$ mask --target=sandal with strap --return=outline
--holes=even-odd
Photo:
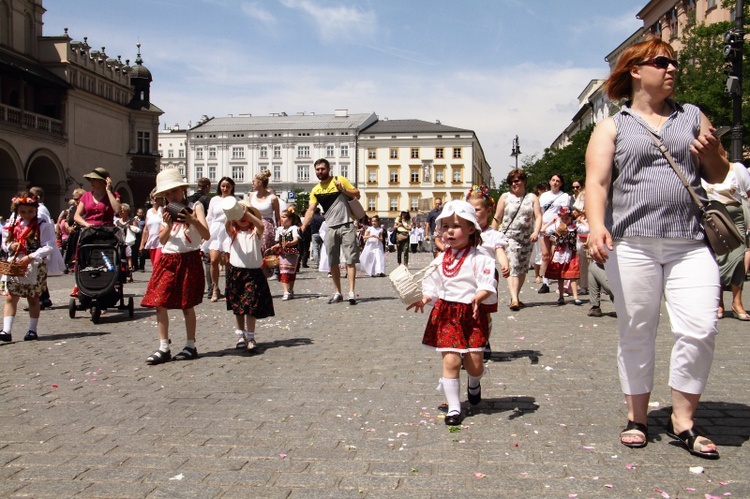
[[[167,362],[171,359],[171,353],[168,349],[168,351],[157,350],[157,351],[147,358],[146,363],[149,365],[155,365]]]
[[[237,341],[235,349],[246,349],[247,347],[247,340],[243,337],[242,337]]]
[[[648,429],[647,425],[628,420],[628,423],[625,429],[620,432],[620,441],[624,446],[632,448],[644,448],[648,443]],[[642,441],[638,442],[627,442],[623,441],[623,437],[633,437],[642,438]]]
[[[689,453],[695,456],[707,459],[719,459],[719,454],[717,450],[707,451],[701,450],[710,443],[714,443],[702,434],[699,430],[694,427],[684,431],[679,434],[675,434],[671,418],[666,428],[667,435],[681,443]],[[694,448],[698,445],[699,449]]]
[[[187,360],[193,360],[198,358],[197,348],[192,348],[185,346],[183,350],[174,356],[174,360],[178,361]]]

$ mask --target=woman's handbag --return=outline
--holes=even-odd
[[[409,305],[421,300],[423,295],[422,293],[421,282],[437,268],[435,265],[430,265],[412,274],[404,264],[400,265],[389,274],[389,279],[394,288],[398,293],[401,300],[404,304]]]
[[[650,130],[646,128],[652,139],[663,154],[675,172],[689,192],[693,200],[702,213],[702,224],[709,244],[715,255],[719,256],[724,255],[743,245],[744,239],[739,232],[725,206],[719,201],[710,201],[706,204],[702,202],[676,165],[666,147],[658,137]]]
[[[389,240],[390,244],[395,246],[397,243],[397,232],[398,231],[394,230],[390,233]]]

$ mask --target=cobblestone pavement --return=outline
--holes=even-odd
[[[281,285],[271,281],[277,317],[258,322],[259,354],[235,351],[234,319],[223,303],[205,302],[197,308],[199,360],[147,366],[144,359],[159,346],[153,312],[136,307],[135,318],[111,309],[96,326],[85,311],[70,320],[67,307],[73,276],[50,277],[54,309],[42,312],[39,342],[22,342],[29,317],[19,310],[12,343],[0,345],[0,415],[0,496],[63,497],[520,497],[749,497],[750,430],[748,345],[749,325],[729,317],[722,320],[712,375],[697,417],[720,447],[722,459],[710,462],[691,456],[667,437],[662,429],[668,412],[667,364],[671,342],[668,325],[662,324],[658,341],[657,381],[650,416],[652,440],[644,450],[620,446],[617,436],[627,417],[617,377],[615,320],[610,302],[603,302],[604,318],[587,318],[588,306],[555,305],[556,293],[537,295],[535,284],[527,284],[522,298],[529,307],[510,313],[506,284],[501,282],[501,310],[494,317],[490,373],[483,379],[483,402],[470,410],[465,400],[465,375],[461,391],[467,418],[452,432],[443,422],[443,395],[435,391],[440,373],[440,356],[419,346],[427,316],[407,313],[386,278],[363,278],[358,281],[359,304],[326,304],[332,288],[325,275],[304,268],[296,284],[296,300],[280,301]],[[182,348],[184,336],[181,313],[170,313],[174,353]],[[136,282],[126,287],[139,304],[149,273],[135,273]],[[412,255],[414,269],[428,263],[428,254]],[[395,255],[389,254],[388,269],[395,268]]]

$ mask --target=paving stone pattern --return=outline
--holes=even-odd
[[[713,371],[697,419],[720,446],[721,460],[707,461],[691,456],[664,435],[669,403],[667,364],[672,342],[664,311],[658,339],[657,380],[650,413],[651,441],[644,450],[620,446],[617,435],[626,422],[626,409],[619,387],[615,358],[617,337],[611,303],[603,301],[604,318],[587,318],[588,304],[556,306],[556,294],[537,295],[535,284],[527,284],[521,299],[529,306],[519,312],[508,311],[507,285],[501,282],[500,311],[494,315],[490,372],[483,380],[483,403],[471,409],[465,401],[466,377],[461,380],[466,419],[452,432],[444,423],[443,395],[435,391],[440,375],[440,355],[420,346],[427,315],[407,313],[386,278],[361,278],[358,283],[359,304],[327,304],[332,288],[326,275],[304,268],[296,283],[296,299],[281,302],[281,284],[271,281],[277,317],[259,321],[257,355],[235,350],[234,319],[222,301],[197,306],[199,360],[147,366],[144,359],[158,347],[154,312],[138,307],[149,273],[137,273],[125,290],[136,297],[136,316],[110,309],[96,326],[85,311],[70,320],[66,306],[73,276],[50,277],[54,308],[41,313],[39,342],[23,342],[29,316],[19,310],[12,343],[0,345],[0,497],[430,497],[697,497],[749,497],[750,429],[748,343],[750,325],[728,317],[721,321]],[[182,348],[185,336],[181,311],[170,312],[173,355]],[[412,255],[413,269],[428,263],[427,254]],[[395,254],[387,255],[388,269],[395,268]]]

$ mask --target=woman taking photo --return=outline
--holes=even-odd
[[[261,251],[264,251],[275,244],[274,238],[276,227],[280,227],[280,205],[277,197],[272,190],[268,189],[268,185],[271,174],[269,170],[264,171],[255,175],[252,182],[254,192],[250,193],[249,199],[250,205],[259,210],[263,221],[264,227],[262,245]]]
[[[403,256],[403,264],[408,267],[409,257],[409,252],[410,232],[413,226],[410,216],[409,211],[401,211],[400,216],[395,220],[394,227],[396,234],[396,240],[397,262],[400,266]]]
[[[572,206],[572,199],[568,194],[563,191],[564,187],[564,180],[561,174],[553,173],[549,181],[550,189],[541,195],[539,199],[540,206],[543,213],[542,226],[545,227],[556,219],[559,208]],[[549,237],[541,237],[542,262],[540,272],[544,277],[547,268],[551,260],[552,250],[552,243]],[[548,281],[546,277],[543,278],[543,283],[538,292],[545,293],[549,293]]]
[[[666,429],[668,435],[681,443],[691,454],[710,459],[719,458],[715,444],[694,426],[694,415],[707,381],[713,359],[719,290],[719,269],[704,239],[699,210],[686,189],[653,139],[651,132],[661,140],[694,190],[705,198],[700,176],[710,183],[720,182],[727,176],[728,164],[718,140],[711,135],[712,125],[698,108],[689,104],[681,105],[672,100],[677,61],[670,45],[657,39],[631,45],[621,54],[613,71],[604,86],[611,100],[627,100],[620,112],[598,124],[591,137],[586,154],[586,211],[590,227],[589,246],[592,259],[606,263],[606,273],[614,293],[619,335],[618,361],[619,375],[628,410],[628,424],[620,435],[620,442],[627,447],[645,447],[649,440],[647,412],[653,385],[655,358],[655,339],[662,300],[654,298],[664,296],[675,341],[670,361],[671,413]]]
[[[506,181],[510,187],[510,191],[500,196],[492,224],[492,228],[504,233],[509,241],[506,251],[510,266],[510,275],[508,279],[508,286],[511,298],[509,308],[514,311],[519,310],[523,305],[519,298],[520,290],[524,283],[528,269],[534,243],[538,240],[542,222],[542,214],[538,198],[535,194],[526,192],[527,173],[520,169],[514,169],[508,174]]]
[[[210,232],[210,238],[203,245],[201,249],[204,253],[208,250],[210,262],[210,276],[212,284],[212,296],[210,300],[216,303],[222,295],[219,291],[220,263],[222,259],[226,259],[228,255],[230,240],[225,228],[226,216],[221,206],[221,200],[226,197],[234,195],[235,183],[230,177],[224,177],[218,182],[217,196],[212,197],[209,206],[208,212],[205,218]]]

